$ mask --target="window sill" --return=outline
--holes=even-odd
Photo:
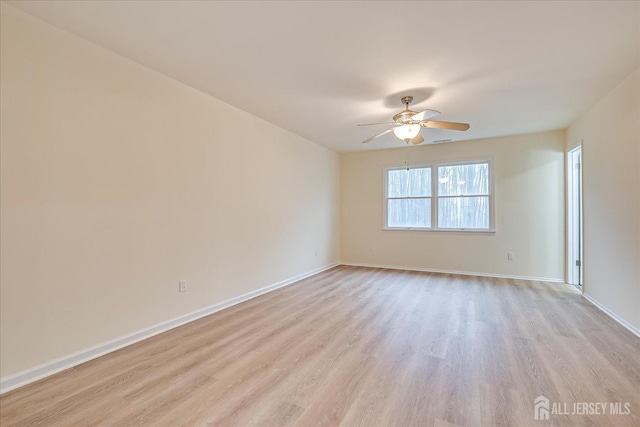
[[[383,231],[389,231],[412,232],[424,232],[443,233],[466,234],[473,234],[496,235],[496,229],[490,230],[460,229],[441,229],[419,228],[395,228],[383,227]]]

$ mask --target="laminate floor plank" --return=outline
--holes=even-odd
[[[640,426],[640,339],[598,310],[569,285],[532,281],[341,266],[221,311],[0,396],[0,425],[5,426],[384,426],[581,426]],[[568,413],[552,412],[548,422],[534,420],[534,399],[542,395]],[[572,412],[581,404],[607,404],[607,413]],[[622,410],[622,414],[610,413],[612,403]]]

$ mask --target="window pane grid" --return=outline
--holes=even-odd
[[[387,214],[388,227],[407,228],[430,228],[432,223],[431,218],[431,198],[414,198],[412,199],[391,199],[388,201]]]
[[[443,229],[489,229],[489,196],[475,196],[473,197],[454,197],[442,198],[438,200],[438,228]]]
[[[432,189],[431,180],[431,168],[424,167],[414,168],[390,169],[387,173],[387,198],[393,198],[418,197],[430,197]]]
[[[438,166],[438,185],[437,194],[441,196],[476,195],[489,193],[488,168],[489,164],[485,162],[480,163],[453,165],[448,165]]]
[[[487,160],[481,162],[450,165],[440,165],[413,167],[386,168],[386,220],[385,227],[403,229],[464,230],[489,231],[493,229],[492,211],[493,199],[490,183],[490,164]]]

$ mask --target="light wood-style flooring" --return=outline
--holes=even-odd
[[[230,426],[455,426],[542,426],[551,425],[640,426],[640,340],[583,299],[573,287],[562,284],[341,266],[94,360],[0,397],[0,426],[32,426],[141,425],[154,426],[211,425]],[[591,402],[630,404],[630,415],[595,414],[572,414],[575,405],[587,411]],[[542,394],[570,415],[550,414],[550,421],[534,421],[534,399]]]

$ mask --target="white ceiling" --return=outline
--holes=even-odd
[[[13,6],[169,76],[308,139],[339,152],[396,147],[404,145],[391,134],[365,145],[360,142],[385,127],[355,127],[359,123],[386,121],[402,108],[400,96],[411,93],[416,99],[413,110],[434,109],[443,113],[434,119],[471,123],[469,132],[423,129],[426,142],[442,139],[463,140],[566,128],[571,122],[640,65],[640,1],[496,2],[384,2],[380,1],[330,2],[106,1],[45,1],[10,1]]]

